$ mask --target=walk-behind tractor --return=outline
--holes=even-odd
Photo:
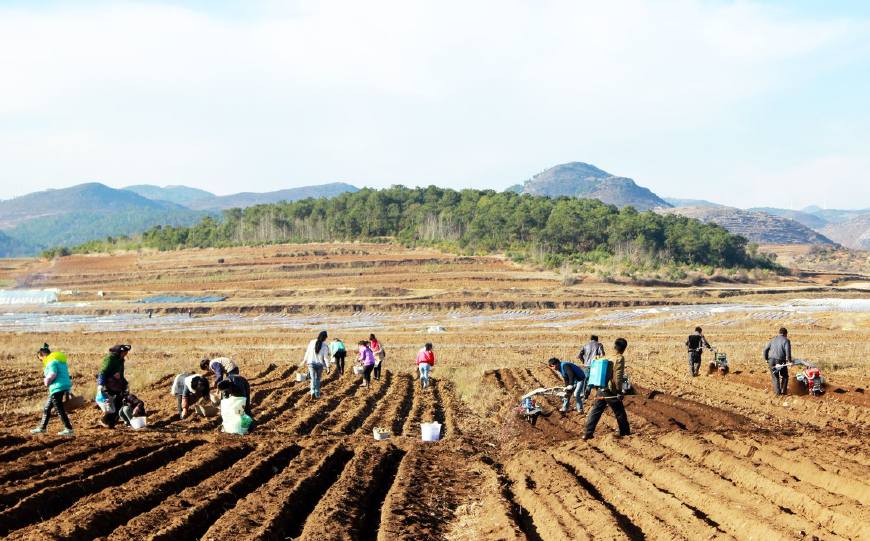
[[[708,364],[708,375],[711,375],[717,372],[721,375],[726,375],[729,371],[729,366],[727,356],[725,353],[721,353],[715,348],[713,348],[713,359]]]
[[[793,379],[796,381],[797,385],[792,387],[797,391],[794,394],[804,395],[809,394],[815,396],[821,396],[825,391],[826,381],[818,367],[804,360],[795,359],[790,363],[786,363],[774,366],[774,370],[795,366],[800,367]]]
[[[533,399],[535,396],[556,396],[564,400],[567,392],[564,386],[558,387],[544,388],[537,388],[527,393],[521,397],[519,405],[517,407],[517,413],[533,426],[535,426],[538,417],[542,412],[541,403]]]

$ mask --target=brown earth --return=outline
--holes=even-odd
[[[437,335],[423,334],[413,321],[335,331],[349,344],[375,331],[389,350],[384,377],[366,390],[352,374],[326,376],[321,399],[309,398],[306,384],[295,382],[298,362],[311,331],[234,327],[192,332],[177,329],[119,332],[0,333],[0,355],[4,376],[0,388],[0,534],[8,539],[532,539],[870,539],[870,452],[866,327],[842,325],[843,313],[789,322],[795,349],[807,358],[838,359],[823,366],[830,384],[826,395],[773,397],[759,351],[779,323],[745,318],[729,326],[704,325],[712,342],[730,354],[732,374],[688,377],[682,343],[692,322],[677,320],[638,326],[582,323],[548,329],[532,310],[517,319],[494,318],[452,327]],[[60,259],[52,268],[31,260],[9,265],[44,285],[79,290],[102,310],[124,312],[131,305],[95,297],[97,289],[123,300],[158,291],[159,275],[172,277],[167,291],[218,291],[271,304],[361,304],[366,310],[387,303],[422,303],[428,295],[453,302],[528,301],[696,302],[718,290],[635,289],[613,286],[562,287],[556,275],[517,268],[495,258],[459,258],[432,253],[409,253],[392,246],[329,245]],[[634,434],[617,439],[613,415],[606,411],[592,441],[580,440],[585,416],[558,412],[558,399],[542,398],[544,413],[533,427],[516,413],[517,398],[531,389],[560,384],[543,366],[549,356],[571,358],[590,332],[600,333],[608,350],[616,335],[628,338],[627,364],[636,391],[624,400]],[[52,435],[61,427],[53,417],[47,435],[30,436],[46,393],[33,352],[44,340],[69,354],[76,390],[93,398],[93,377],[104,349],[116,341],[134,344],[126,368],[133,392],[147,403],[149,429],[100,428],[94,403],[70,413],[78,435],[70,440]],[[255,429],[245,437],[221,434],[219,418],[178,419],[169,389],[174,374],[194,367],[201,356],[221,353],[238,360],[252,387]],[[413,356],[424,341],[434,341],[438,358],[432,387],[422,390],[413,371]],[[197,265],[217,266],[219,258],[235,270],[206,287]],[[445,425],[440,443],[420,442],[420,423],[435,420]],[[377,443],[371,436],[375,426],[390,429],[391,439]],[[743,293],[765,299],[772,297],[749,288]],[[274,271],[271,259],[293,271]],[[474,310],[481,315],[500,315],[502,311]]]

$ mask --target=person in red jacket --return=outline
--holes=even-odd
[[[435,362],[435,355],[432,343],[426,343],[424,347],[419,351],[416,358],[416,362],[420,375],[421,386],[424,388],[428,387],[430,382],[430,374]]]

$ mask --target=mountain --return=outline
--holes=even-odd
[[[632,206],[640,210],[648,210],[659,207],[670,207],[671,205],[646,188],[637,185],[632,179],[615,176],[587,163],[573,162],[552,167],[533,177],[524,183],[522,193],[553,197],[564,196],[597,199],[605,203],[615,205],[619,207]]]
[[[828,225],[828,221],[817,214],[812,214],[807,212],[771,207],[755,207],[747,210],[754,211],[765,212],[769,214],[786,218],[796,221],[808,227],[817,231]]]
[[[320,185],[300,187],[277,191],[260,193],[246,192],[223,196],[213,196],[192,201],[184,205],[189,208],[199,210],[220,210],[234,208],[242,208],[262,204],[275,203],[283,201],[289,202],[309,198],[334,197],[343,193],[360,191],[355,186],[345,183],[338,182]]]
[[[858,215],[844,222],[828,224],[820,231],[838,243],[853,249],[870,250],[870,212],[864,214]]]
[[[864,214],[870,214],[870,209],[856,210],[826,209],[816,206],[810,206],[802,209],[802,212],[816,216],[831,224],[842,223]]]
[[[677,207],[722,207],[723,205],[706,200],[700,199],[688,199],[668,197],[664,197],[663,199],[672,206]]]
[[[87,183],[68,188],[38,192],[0,202],[0,227],[7,236],[27,246],[31,254],[43,249],[60,245],[71,245],[105,237],[135,234],[156,225],[190,225],[202,218],[206,213],[194,211],[173,203],[152,200],[130,191],[114,189],[99,183]]]
[[[741,235],[753,242],[767,244],[834,244],[830,239],[794,220],[777,216],[763,212],[739,209],[731,207],[694,207],[681,207],[666,209],[658,209],[659,213],[673,213],[697,219],[707,223],[717,223],[732,233]]]
[[[0,230],[0,258],[13,257],[32,254],[34,250],[34,248],[21,241],[11,238]]]
[[[170,185],[162,187],[154,185],[134,185],[123,188],[126,190],[131,191],[151,200],[171,202],[181,205],[186,205],[192,201],[215,197],[215,194],[201,189],[189,187],[181,185]]]

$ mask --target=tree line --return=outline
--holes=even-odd
[[[120,248],[154,248],[160,250],[199,247],[221,247],[275,243],[367,240],[390,238],[408,245],[433,245],[470,253],[510,252],[536,256],[554,265],[568,259],[582,259],[585,254],[612,255],[625,252],[642,253],[663,263],[747,268],[776,266],[770,259],[750,253],[746,238],[729,233],[723,227],[676,215],[660,215],[650,211],[640,213],[632,207],[618,208],[596,200],[565,197],[553,198],[508,192],[468,189],[459,191],[435,187],[417,188],[395,186],[387,189],[366,189],[329,198],[309,199],[226,210],[220,218],[206,217],[191,227],[156,226],[134,238],[122,237],[88,242],[73,248],[72,252],[107,251]]]

